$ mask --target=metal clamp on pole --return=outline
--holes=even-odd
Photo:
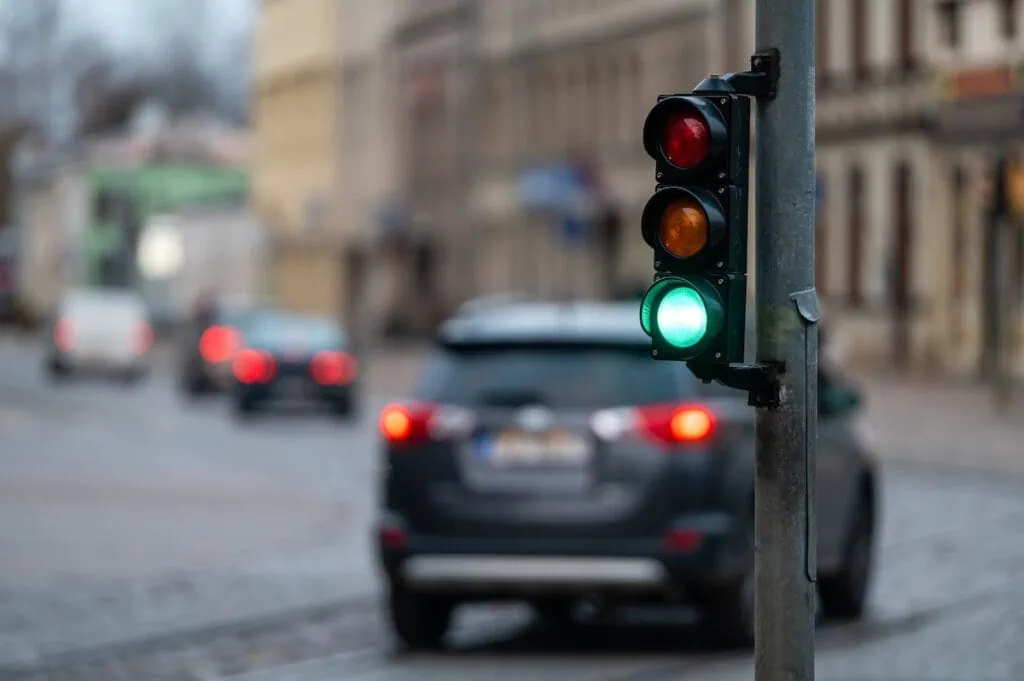
[[[723,93],[742,95],[760,99],[775,99],[777,92],[777,86],[780,74],[780,54],[778,49],[772,48],[756,52],[751,58],[751,71],[731,73],[724,76],[713,75],[705,79],[694,89],[695,93]]]
[[[782,361],[777,363],[751,364],[707,365],[687,363],[688,368],[700,380],[706,383],[716,381],[722,385],[744,391],[748,393],[748,405],[756,407],[778,407],[781,403],[781,388],[780,377],[785,371],[785,365]]]

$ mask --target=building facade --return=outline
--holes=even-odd
[[[829,323],[846,340],[849,360],[859,364],[964,372],[979,361],[982,331],[978,229],[948,227],[950,215],[969,214],[963,225],[981,221],[986,147],[974,142],[951,149],[940,121],[945,105],[944,83],[954,63],[1017,65],[1021,52],[1019,30],[1007,26],[1018,20],[1022,3],[999,0],[958,3],[912,0],[829,0],[817,3],[817,280]],[[530,216],[519,208],[515,182],[523,168],[547,163],[580,148],[595,159],[610,195],[623,208],[625,229],[618,265],[619,279],[642,281],[650,276],[650,253],[634,231],[652,186],[651,165],[638,140],[644,116],[658,93],[688,90],[705,75],[746,69],[754,44],[754,0],[624,1],[524,0],[516,3],[483,0],[480,27],[481,142],[470,200],[480,250],[478,280],[483,291],[517,289],[545,295],[590,294],[603,290],[589,245],[567,242],[550,220]],[[951,161],[962,156],[962,198],[947,204],[941,199],[953,196]]]
[[[817,167],[817,286],[839,335],[845,337],[854,362],[880,365],[934,367],[943,360],[933,342],[932,324],[937,307],[946,303],[937,293],[943,274],[931,266],[929,191],[934,170],[930,119],[939,95],[928,49],[929,5],[918,0],[837,0],[817,4]]]
[[[393,72],[397,85],[397,109],[400,113],[395,137],[400,147],[395,193],[404,219],[395,229],[396,260],[402,275],[395,285],[418,293],[415,299],[395,297],[397,317],[411,320],[415,330],[428,330],[462,300],[475,294],[479,288],[476,255],[478,249],[477,232],[466,203],[473,184],[477,158],[480,90],[479,62],[480,0],[403,0],[389,46],[394,57]]]
[[[394,193],[397,158],[396,84],[393,55],[388,46],[398,14],[400,0],[263,0],[257,25],[253,126],[255,143],[254,199],[261,214],[275,230],[271,290],[281,303],[293,309],[332,315],[360,328],[370,326],[385,305],[393,273],[386,262],[371,263],[379,211]]]
[[[390,258],[381,257],[381,215],[393,201],[400,168],[400,149],[396,131],[400,119],[397,104],[398,84],[394,75],[396,58],[388,47],[400,12],[399,0],[341,0],[342,18],[340,57],[341,119],[340,151],[341,171],[336,193],[339,203],[339,218],[344,231],[342,272],[345,282],[347,319],[352,327],[368,338],[378,334],[396,296],[396,278],[401,271]]]
[[[257,202],[280,227],[282,296],[300,306],[351,311],[354,287],[369,286],[370,318],[390,311],[423,327],[470,296],[515,289],[544,296],[589,296],[607,291],[606,275],[594,266],[594,241],[570,237],[562,225],[522,209],[519,191],[523,171],[577,157],[587,158],[622,217],[624,228],[614,278],[642,285],[651,275],[650,251],[636,235],[641,210],[652,189],[652,164],[642,151],[638,133],[656,94],[687,90],[708,74],[745,69],[754,45],[754,0],[394,0],[388,1],[266,0],[261,23],[255,125]],[[984,193],[994,157],[1007,139],[1020,137],[1024,4],[1015,0],[827,0],[817,9],[817,282],[829,324],[846,340],[851,362],[971,373],[985,355],[993,328],[988,259],[994,251]],[[394,245],[394,257],[359,267],[344,256],[349,243]]]
[[[520,290],[546,296],[566,297],[594,295],[607,289],[596,268],[588,265],[596,257],[594,239],[580,238],[549,217],[522,212],[516,192],[521,174],[527,168],[550,166],[576,156],[594,169],[610,200],[622,208],[625,228],[616,269],[617,277],[642,282],[650,277],[650,253],[634,229],[653,184],[653,168],[640,143],[640,131],[647,111],[659,93],[683,90],[713,71],[719,42],[707,33],[718,4],[707,0],[654,0],[571,2],[567,0],[484,1],[481,26],[481,121],[479,155],[471,199],[480,246],[479,277],[483,291]]]
[[[928,38],[929,53],[942,85],[933,128],[933,169],[929,191],[931,206],[928,234],[933,267],[944,274],[936,294],[946,301],[937,306],[930,331],[947,370],[965,375],[992,370],[999,336],[1003,338],[1010,358],[1009,367],[1019,376],[1024,376],[1024,326],[1019,312],[1024,280],[1024,232],[1019,219],[1007,221],[996,219],[990,210],[996,184],[993,172],[1000,156],[1020,161],[1024,138],[1024,80],[1020,77],[1024,56],[1024,3],[1017,0],[982,0],[956,3],[933,0],[929,4]]]
[[[344,283],[340,264],[342,257],[342,228],[336,191],[341,182],[340,131],[341,118],[341,5],[333,0],[262,0],[256,22],[253,106],[253,199],[257,210],[273,231],[269,284],[272,293],[286,308],[332,315],[344,315]]]

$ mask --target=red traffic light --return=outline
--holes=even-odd
[[[714,170],[728,173],[730,130],[726,112],[731,111],[727,104],[721,104],[717,100],[722,98],[694,94],[690,95],[675,95],[661,98],[648,114],[643,127],[643,143],[645,152],[659,164],[659,182],[671,184],[696,178]]]
[[[703,163],[710,153],[711,141],[711,131],[706,118],[694,109],[685,109],[669,116],[662,133],[661,146],[666,159],[674,166],[681,169],[688,170],[696,167]]]

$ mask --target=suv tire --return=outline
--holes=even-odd
[[[421,650],[438,649],[442,647],[451,624],[455,605],[450,601],[438,596],[413,593],[404,588],[393,585],[388,593],[388,613],[392,630],[404,647],[410,650]]]
[[[755,617],[754,529],[751,515],[751,522],[740,539],[742,543],[743,556],[741,561],[742,571],[728,583],[710,586],[706,591],[704,612],[707,630],[714,643],[726,648],[745,648],[753,645],[756,624]]]
[[[853,511],[847,535],[843,566],[838,572],[820,577],[818,587],[822,610],[824,616],[841,620],[858,620],[865,614],[874,556],[874,524],[870,507],[870,499],[863,494]]]

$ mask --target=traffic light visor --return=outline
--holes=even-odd
[[[672,256],[679,258],[688,258],[694,256],[707,246],[709,239],[710,225],[708,217],[704,209],[696,199],[691,197],[684,197],[669,204],[661,216],[658,235],[662,245]]]
[[[703,163],[710,153],[711,145],[711,130],[707,120],[695,107],[687,106],[668,116],[662,133],[661,142],[662,151],[665,157],[672,165],[684,170],[692,169]]]
[[[661,279],[663,280],[657,281],[648,288],[641,301],[640,316],[641,328],[648,336],[652,336],[652,320],[655,302],[660,298],[660,294],[680,284],[679,280],[673,279]]]

